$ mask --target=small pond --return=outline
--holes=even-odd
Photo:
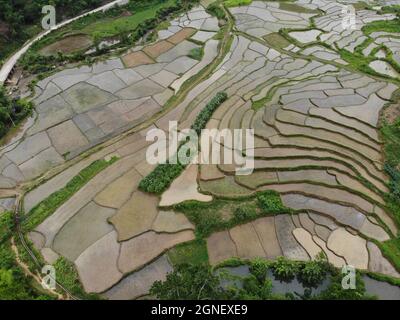
[[[386,282],[375,280],[364,274],[363,278],[367,293],[377,296],[380,300],[400,300],[400,287],[392,285]],[[299,282],[296,278],[288,282],[281,281],[275,278],[271,270],[269,270],[267,274],[268,278],[271,279],[273,287],[272,292],[276,294],[295,293],[303,295],[306,288]],[[250,274],[249,267],[246,265],[235,267],[225,267],[218,270],[218,272],[226,272],[235,277],[245,277]],[[235,279],[226,279],[221,282],[221,286],[225,288],[229,286],[235,285],[239,288],[241,288],[242,284],[239,278]],[[327,277],[318,288],[312,288],[312,294],[319,294],[328,287],[330,281]]]

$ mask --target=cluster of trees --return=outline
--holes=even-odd
[[[22,269],[16,264],[14,252],[11,249],[11,245],[10,240],[14,226],[14,222],[12,213],[6,212],[0,215],[0,300],[28,300],[26,299],[34,300],[47,300],[52,298],[48,295],[42,294],[33,289],[30,278],[26,277]]]
[[[132,36],[134,41],[139,39],[150,31],[154,29],[163,21],[172,14],[178,12],[182,10],[187,10],[191,8],[195,4],[199,2],[199,0],[177,0],[175,5],[159,9],[157,12],[155,17],[151,19],[148,19],[139,25]],[[155,2],[154,0],[147,0],[148,4],[147,2],[142,0],[131,0],[129,7],[133,13],[138,7],[143,6],[151,5],[152,2]],[[157,3],[161,0],[156,0]]]
[[[272,191],[268,191],[258,194],[257,199],[258,205],[263,212],[263,213],[274,214],[285,212],[289,211],[288,210],[283,204],[281,199],[279,193]]]
[[[273,214],[286,213],[290,210],[284,206],[278,192],[268,190],[267,191],[259,192],[256,197],[256,205],[249,204],[245,204],[238,207],[233,211],[233,217],[231,221],[231,225],[236,225],[241,223],[245,223],[256,219],[262,216],[269,215]]]
[[[11,99],[7,94],[4,88],[0,84],[0,138],[4,136],[8,131],[12,127],[18,124],[22,120],[29,114],[31,113],[32,109],[32,104],[24,99]]]
[[[139,189],[145,192],[154,193],[158,194],[164,191],[168,188],[175,178],[176,178],[182,173],[186,166],[186,165],[180,163],[178,158],[178,163],[174,164],[170,163],[160,164],[148,175],[139,183]],[[213,113],[227,98],[227,94],[224,92],[219,92],[206,106],[200,113],[197,117],[192,127],[199,135],[204,128],[211,117]]]
[[[226,17],[224,10],[221,7],[221,6],[216,3],[211,3],[207,8],[207,12],[212,15],[218,18],[219,19],[225,19]]]
[[[204,129],[207,123],[211,118],[211,117],[214,112],[223,102],[227,100],[228,96],[225,92],[219,92],[212,99],[199,114],[196,118],[192,126],[192,130],[193,128],[200,136],[201,130],[203,130]]]
[[[342,274],[334,268],[324,259],[320,258],[313,261],[303,262],[291,261],[281,258],[273,262],[269,262],[263,259],[256,259],[250,262],[249,268],[250,274],[245,277],[233,276],[224,272],[218,272],[208,265],[204,264],[199,265],[183,264],[176,266],[173,272],[167,275],[166,281],[155,281],[149,293],[159,299],[177,300],[186,299],[198,300],[202,299],[257,300],[284,299],[301,299],[348,300],[371,299],[366,293],[364,283],[361,277],[357,272],[357,284],[356,289],[346,290],[342,288]],[[268,276],[268,272],[271,268],[275,276],[280,275],[284,281],[289,281],[296,277],[306,289],[304,294],[296,293],[288,293],[284,295],[274,294],[272,281]],[[329,275],[330,283],[327,288],[317,295],[312,294],[311,288],[320,285]],[[230,280],[229,285],[223,284],[223,280]]]
[[[385,145],[385,150],[387,163],[385,165],[385,170],[390,176],[394,182],[400,182],[400,117],[391,124],[385,124],[382,130],[386,138],[387,142]],[[400,199],[400,193],[399,196]]]
[[[275,277],[280,280],[285,281],[290,281],[297,277],[300,283],[301,283],[306,287],[318,287],[323,281],[326,277],[328,273],[334,272],[334,270],[330,264],[327,261],[322,251],[321,254],[314,260],[305,262],[293,261],[280,257],[275,261],[270,264],[272,270]]]

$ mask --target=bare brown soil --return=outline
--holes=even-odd
[[[169,50],[174,47],[174,45],[166,41],[162,41],[158,42],[153,45],[146,47],[143,51],[151,57],[154,58],[156,58]]]
[[[141,65],[150,64],[154,63],[154,61],[142,51],[137,51],[139,52],[135,52],[125,55],[122,59],[126,67],[130,67],[129,68]]]

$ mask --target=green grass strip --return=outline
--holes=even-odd
[[[232,200],[218,199],[205,203],[192,200],[181,203],[173,206],[174,211],[180,212],[184,213],[189,220],[196,226],[196,236],[201,239],[209,237],[212,233],[233,228],[238,225],[250,222],[262,217],[273,215],[286,214],[294,211],[285,207],[282,202],[279,193],[269,190],[260,192],[246,198]]]
[[[159,194],[166,190],[170,185],[183,171],[186,167],[186,165],[179,163],[179,158],[177,163],[174,164],[170,163],[160,164],[148,175],[139,183],[139,189],[145,192]],[[213,113],[227,98],[227,94],[224,92],[219,92],[206,106],[200,113],[197,117],[192,127],[199,135],[202,129],[204,129],[208,121],[210,120]]]
[[[100,172],[118,160],[116,156],[107,161],[103,159],[95,161],[85,168],[76,176],[69,181],[65,187],[55,192],[38,204],[31,210],[22,223],[22,227],[24,231],[29,231],[33,229],[41,223],[59,207],[69,199],[90,180]]]
[[[225,0],[224,3],[224,5],[228,7],[245,6],[250,5],[252,2],[252,0]]]

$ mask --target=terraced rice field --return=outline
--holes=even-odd
[[[97,175],[28,234],[47,262],[53,263],[60,255],[74,262],[85,290],[112,299],[133,299],[146,295],[152,283],[165,277],[173,268],[165,253],[178,244],[196,239],[195,226],[184,214],[170,209],[174,205],[190,199],[208,203],[216,198],[238,198],[269,189],[279,192],[284,205],[295,213],[266,217],[212,234],[206,239],[210,264],[214,265],[231,257],[276,259],[279,255],[296,260],[310,260],[322,251],[334,266],[350,265],[399,278],[399,273],[383,255],[376,244],[398,236],[398,227],[392,213],[387,211],[384,197],[389,179],[383,170],[384,160],[378,126],[383,108],[389,103],[400,82],[396,74],[364,73],[352,66],[342,51],[352,54],[364,46],[362,53],[369,58],[374,49],[383,44],[392,54],[393,60],[372,60],[399,63],[397,34],[380,33],[364,34],[361,27],[373,21],[395,19],[393,14],[378,15],[373,9],[356,11],[357,28],[344,31],[341,24],[342,4],[326,0],[299,0],[294,2],[301,10],[275,2],[253,1],[250,5],[228,8],[234,25],[226,27],[223,40],[215,35],[221,30],[217,19],[209,15],[201,6],[172,21],[167,30],[160,31],[158,41],[144,47],[135,47],[123,55],[89,66],[64,70],[38,82],[35,90],[36,120],[21,139],[3,147],[0,156],[0,186],[4,189],[18,188],[22,185],[34,185],[24,196],[23,206],[27,215],[37,205],[63,186],[93,161],[115,156],[119,159]],[[207,127],[221,129],[254,129],[256,137],[254,151],[256,169],[250,176],[235,176],[233,165],[190,165],[163,195],[146,194],[138,189],[139,182],[155,168],[146,162],[146,149],[152,143],[145,140],[146,132],[154,126],[167,131],[169,121],[178,121],[180,129],[189,128],[210,99],[222,90],[230,97],[214,113]],[[283,28],[290,45],[283,48],[269,44],[268,40]],[[194,48],[205,48],[201,61],[187,57]],[[4,200],[2,207],[11,205]]]

